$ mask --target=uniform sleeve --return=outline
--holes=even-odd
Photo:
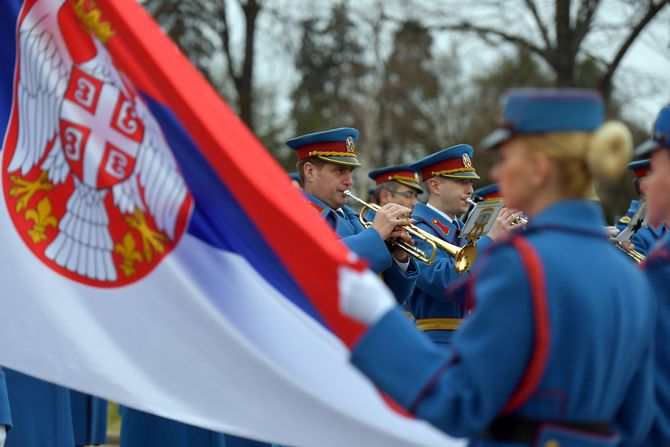
[[[402,304],[409,299],[413,292],[418,278],[418,273],[417,262],[413,259],[411,259],[407,270],[403,272],[396,262],[393,262],[391,267],[384,272],[384,281],[389,288],[394,294],[399,304]]]
[[[3,370],[0,367],[0,425],[5,425],[9,430],[12,425],[11,413],[10,412],[9,401],[6,384],[5,377]]]
[[[643,227],[638,230],[631,238],[631,242],[635,245],[635,250],[642,254],[642,255],[647,256],[650,251],[655,243],[654,237],[648,229]]]
[[[392,257],[384,241],[376,230],[372,228],[367,228],[359,233],[351,236],[343,237],[341,240],[354,252],[369,263],[370,269],[376,273],[380,273],[388,269],[394,264]]]
[[[640,445],[645,436],[648,432],[655,414],[657,410],[650,403],[654,402],[654,377],[653,375],[654,367],[652,351],[652,347],[650,346],[639,366],[627,391],[620,409],[615,417],[615,426],[620,432],[622,437],[620,446],[635,446]]]
[[[518,256],[512,248],[506,247],[497,250],[482,267],[481,279],[475,283],[475,309],[455,337],[449,351],[437,347],[422,334],[417,332],[400,312],[393,310],[386,315],[362,337],[352,353],[352,362],[376,384],[400,404],[418,417],[426,420],[438,428],[454,436],[472,436],[482,431],[498,415],[524,373],[532,351],[534,332],[532,321],[532,308],[529,285]]]

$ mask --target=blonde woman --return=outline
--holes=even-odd
[[[371,326],[352,351],[352,362],[383,390],[412,413],[453,436],[468,437],[472,446],[613,446],[639,443],[649,429],[653,408],[651,349],[654,313],[651,292],[641,272],[612,246],[603,230],[604,221],[598,205],[588,200],[593,180],[621,175],[630,156],[632,144],[628,130],[620,123],[603,124],[604,110],[602,99],[594,91],[571,89],[543,90],[511,90],[505,99],[500,127],[487,138],[480,149],[497,148],[501,159],[492,171],[508,206],[521,210],[530,217],[527,229],[488,249],[465,289],[471,295],[472,311],[448,350],[437,348],[414,329],[394,306],[392,296],[369,293],[365,286],[343,293],[342,311]]]

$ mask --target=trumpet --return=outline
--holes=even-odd
[[[467,272],[471,267],[477,257],[478,249],[474,242],[468,242],[465,246],[461,247],[451,244],[413,224],[400,226],[411,235],[424,242],[431,248],[431,255],[411,244],[395,239],[388,241],[393,246],[397,246],[419,261],[429,264],[433,262],[438,248],[455,258],[454,268],[459,273]],[[366,209],[377,211],[381,209],[379,205],[367,203],[349,191],[345,191],[344,195],[359,203],[362,207],[359,216],[360,222],[367,228],[371,227],[372,223],[365,219],[364,216]]]
[[[613,239],[612,240],[614,243],[615,247],[622,251],[636,262],[639,264],[646,260],[646,256],[631,248],[627,248],[620,242]]]

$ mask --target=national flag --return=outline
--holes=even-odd
[[[0,364],[78,390],[156,414],[214,430],[293,446],[368,445],[418,446],[451,445],[448,439],[425,424],[392,412],[368,381],[348,364],[348,348],[364,328],[338,313],[338,282],[355,276],[360,266],[290,184],[281,169],[134,0],[3,0],[0,4],[0,23],[4,38],[0,48],[0,127],[4,132],[1,156],[0,232],[3,241],[0,256]]]

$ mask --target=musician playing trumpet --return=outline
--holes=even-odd
[[[641,188],[650,171],[650,159],[634,161],[628,164],[628,169],[633,173],[633,186],[640,200],[632,200],[629,208],[626,214],[619,219],[615,226],[617,230],[622,231],[627,227],[640,205],[640,201],[647,200]],[[645,222],[642,227],[637,230],[635,234],[631,237],[631,241],[634,245],[634,249],[641,254],[646,256],[656,243],[663,238],[667,231],[667,226],[665,222],[654,224]]]
[[[454,245],[462,247],[467,242],[458,237],[464,223],[457,217],[468,209],[468,200],[473,192],[472,182],[479,178],[474,168],[472,146],[462,144],[441,150],[409,165],[418,172],[428,195],[427,204],[418,203],[415,207],[412,215],[418,227]],[[441,345],[449,344],[454,332],[459,326],[466,311],[466,304],[462,300],[444,300],[444,291],[452,283],[466,275],[457,271],[454,257],[439,250],[431,265],[419,264],[419,276],[416,287],[409,301],[410,307],[419,329],[425,332],[432,341]],[[514,228],[513,221],[521,214],[507,209],[502,211],[488,235],[480,239],[477,244],[480,252],[495,239],[502,237]],[[416,240],[417,247],[430,251],[428,247]]]
[[[409,208],[393,203],[386,204],[376,212],[371,227],[364,227],[355,211],[345,205],[347,199],[344,193],[353,187],[352,171],[361,165],[355,152],[359,134],[355,128],[340,128],[295,137],[285,143],[297,152],[297,171],[302,183],[304,192],[309,202],[350,249],[368,262],[370,269],[377,273],[383,273],[383,278],[388,287],[392,290],[399,303],[404,303],[412,293],[418,273],[416,262],[408,256],[407,252],[397,247],[388,248],[385,242],[389,240],[402,240],[412,245],[412,239],[402,227],[411,223]]]

